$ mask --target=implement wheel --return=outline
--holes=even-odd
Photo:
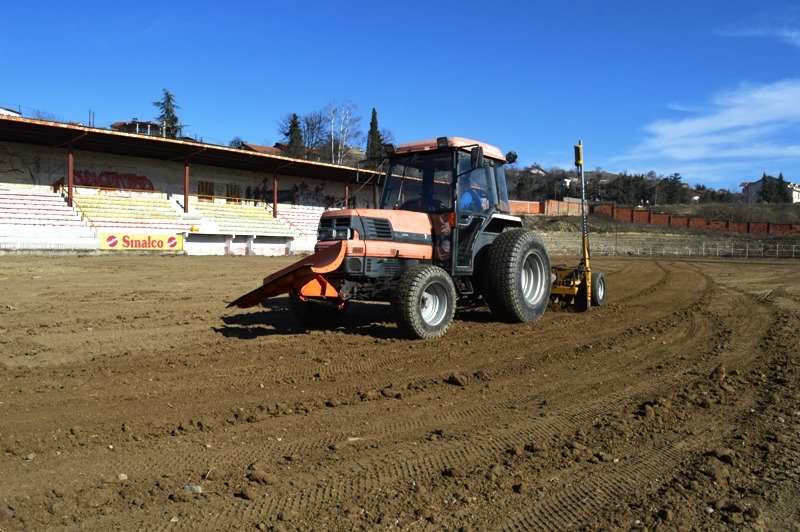
[[[603,306],[605,299],[605,287],[606,289],[604,273],[598,272],[592,272],[591,279],[591,300],[593,306]]]
[[[500,234],[491,245],[487,259],[484,275],[484,299],[492,312],[499,320],[514,323],[534,321],[540,318],[545,311],[549,300],[551,284],[551,268],[549,258],[542,242],[533,232],[523,229],[514,229]]]
[[[591,272],[591,305],[598,307],[604,305],[605,295],[605,277],[603,273],[599,272]],[[578,293],[575,297],[575,306],[576,310],[583,311],[587,310],[586,285],[584,281],[579,288]]]
[[[402,334],[413,339],[434,339],[443,336],[452,321],[455,310],[456,292],[452,279],[442,268],[430,265],[418,265],[411,268],[403,274],[399,281],[394,295],[393,306],[396,322]]]

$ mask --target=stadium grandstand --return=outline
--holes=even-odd
[[[197,254],[281,255],[313,250],[319,218],[326,209],[347,206],[375,206],[379,192],[373,173],[365,173],[349,167],[293,159],[279,155],[279,148],[266,149],[250,144],[243,148],[230,148],[183,139],[177,140],[148,135],[5,115],[0,116],[0,251],[167,251]]]

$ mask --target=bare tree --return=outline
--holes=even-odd
[[[395,141],[394,135],[393,135],[392,131],[386,128],[382,128],[380,131],[382,140],[383,140],[384,144],[390,143],[394,143]]]
[[[312,153],[320,148],[324,144],[326,139],[325,130],[325,116],[322,111],[316,111],[311,113],[307,114],[302,117],[302,124],[303,142],[307,149]]]
[[[31,114],[31,118],[38,120],[48,121],[55,122],[61,122],[61,120],[52,112],[35,109]]]
[[[338,105],[331,101],[325,108],[325,115],[328,122],[327,126],[328,132],[327,144],[330,150],[331,162],[335,164],[342,164],[355,146],[360,145],[363,134],[358,128],[362,117],[356,115],[356,106],[346,98],[342,103]]]

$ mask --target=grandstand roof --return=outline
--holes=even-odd
[[[125,133],[75,124],[71,124],[0,115],[0,141],[66,148],[71,143],[74,149],[179,162],[187,160],[191,164],[195,164],[268,173],[276,173],[306,178],[314,178],[342,182],[356,182],[356,168],[294,159],[277,155],[243,150],[199,142]]]

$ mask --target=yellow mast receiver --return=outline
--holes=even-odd
[[[586,287],[586,309],[590,308],[591,304],[591,274],[588,232],[587,207],[585,189],[585,180],[583,164],[583,150],[582,141],[579,141],[575,148],[575,164],[580,173],[581,183],[581,204],[582,226],[582,266],[585,272],[583,281]]]

